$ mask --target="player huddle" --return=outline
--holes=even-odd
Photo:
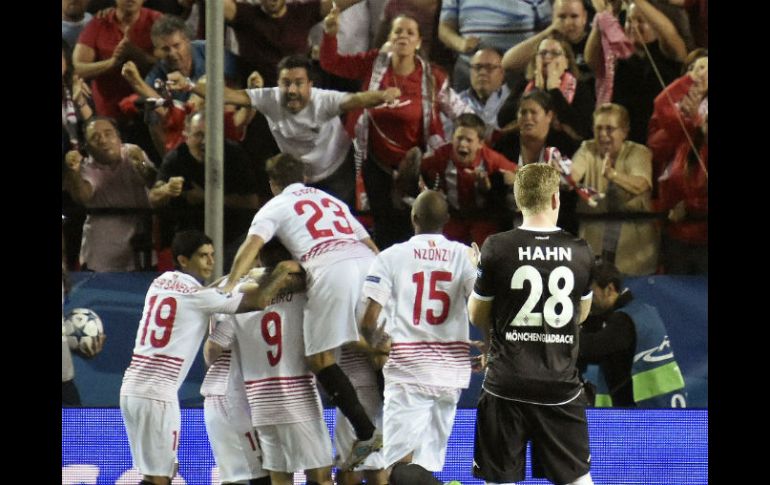
[[[210,239],[198,231],[178,232],[171,247],[177,269],[159,276],[148,289],[131,362],[124,376],[120,403],[135,466],[143,476],[142,484],[169,484],[175,473],[181,419],[177,393],[202,342],[209,370],[202,386],[207,431],[223,483],[292,484],[294,472],[305,471],[308,484],[332,484],[331,466],[338,467],[337,483],[439,483],[427,472],[442,470],[460,391],[470,383],[471,367],[468,319],[483,330],[488,364],[478,412],[473,474],[493,484],[523,480],[526,441],[533,440],[533,455],[553,483],[591,484],[584,402],[575,364],[578,346],[554,339],[552,343],[505,340],[506,332],[523,330],[546,335],[575,335],[591,304],[590,269],[593,258],[586,243],[555,227],[559,204],[559,173],[547,164],[531,164],[517,171],[514,193],[525,218],[521,228],[489,237],[481,252],[445,238],[441,232],[449,217],[446,199],[437,191],[423,191],[410,210],[415,236],[381,252],[342,200],[304,184],[304,164],[285,153],[268,160],[266,167],[274,197],[257,212],[227,278],[211,288],[203,285],[213,272],[214,249]],[[570,261],[518,261],[516,247],[569,248]],[[324,419],[317,383],[337,408],[334,456]]]

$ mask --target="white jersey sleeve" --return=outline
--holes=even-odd
[[[364,281],[363,292],[364,297],[370,298],[378,303],[384,308],[391,298],[392,292],[393,280],[386,261],[385,251],[380,253],[376,256]]]

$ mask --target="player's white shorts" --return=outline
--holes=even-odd
[[[259,426],[257,430],[262,452],[262,465],[264,469],[269,470],[290,473],[299,472],[305,470],[332,466],[332,458],[331,438],[323,417],[310,421],[286,424]]]
[[[334,435],[335,453],[335,466],[340,466],[342,462],[346,460],[349,453],[356,438],[355,432],[351,424],[337,407],[335,413],[336,418]],[[383,404],[378,388],[364,387],[366,388],[356,388],[359,399],[367,414],[370,418],[377,429],[382,431],[383,417]],[[369,455],[361,465],[355,468],[356,471],[361,470],[378,470],[386,468],[381,452],[376,452]]]
[[[412,462],[421,466],[430,471],[441,471],[444,465],[448,440],[451,433],[457,406],[461,393],[461,389],[447,389],[431,394],[424,393],[416,386],[398,383],[390,385],[386,384],[384,395],[385,399],[383,411],[383,447],[382,452],[386,466],[390,466],[414,451]]]
[[[262,469],[261,456],[258,439],[252,425],[248,402],[222,396],[207,396],[204,401],[204,418],[209,441],[216,462],[219,469],[219,477],[222,482],[234,482],[267,476],[268,472]]]
[[[337,348],[347,342],[358,341],[359,337],[356,321],[356,310],[360,303],[362,285],[374,258],[370,257],[348,259],[337,261],[333,264],[316,267],[309,272],[307,293],[308,299],[304,312],[303,330],[306,356]]]
[[[120,407],[129,441],[134,466],[142,475],[173,477],[175,473],[176,462],[181,422],[181,414],[178,401],[162,401],[132,396],[120,396]]]

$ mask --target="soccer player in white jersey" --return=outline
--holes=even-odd
[[[362,225],[354,218],[345,203],[321,190],[304,185],[305,167],[301,161],[288,154],[280,154],[266,161],[266,170],[274,197],[265,204],[255,215],[247,237],[236,255],[225,289],[229,291],[248,270],[264,244],[276,235],[308,274],[307,302],[303,319],[305,353],[310,367],[331,400],[349,420],[354,429],[357,438],[347,456],[344,468],[353,468],[366,458],[371,452],[381,447],[381,436],[368,416],[347,376],[337,364],[336,350],[345,343],[359,341],[355,311],[361,300],[361,287],[377,248]]]
[[[314,377],[304,357],[304,345],[302,321],[306,297],[303,291],[281,293],[262,311],[232,316],[221,321],[206,343],[205,350],[211,357],[228,348],[234,349],[232,358],[238,361],[242,369],[253,425],[256,430],[263,456],[263,467],[269,471],[273,485],[292,485],[294,472],[305,471],[308,484],[331,485],[332,450],[330,437],[323,417],[322,408]],[[276,239],[264,246],[259,258],[264,265],[271,266],[280,261],[279,265],[299,266],[296,262],[284,260],[291,258]]]
[[[130,444],[134,467],[143,475],[141,485],[169,485],[176,472],[176,452],[179,441],[181,416],[178,398],[178,390],[193,362],[207,329],[210,315],[216,313],[238,313],[262,308],[282,285],[287,274],[275,270],[263,285],[243,293],[225,293],[217,289],[204,287],[202,282],[211,277],[214,263],[214,250],[211,239],[199,230],[177,232],[172,243],[172,252],[177,270],[165,272],[153,281],[147,293],[130,364],[124,375],[120,395],[120,406]]]
[[[382,387],[379,374],[390,350],[390,342],[385,333],[374,346],[362,339],[356,343],[347,344],[342,347],[339,357],[339,366],[349,378],[358,395],[360,402],[378,429],[382,429],[382,414],[383,410]],[[334,464],[339,468],[336,478],[338,485],[359,485],[364,478],[368,485],[387,485],[388,477],[380,453],[371,453],[354,471],[345,469],[344,462],[345,457],[340,454],[340,450],[349,450],[356,439],[353,427],[337,408],[334,433],[334,443],[337,453]]]
[[[469,256],[470,248],[460,243],[447,240],[441,232],[449,217],[446,200],[440,193],[428,190],[418,196],[412,208],[411,219],[416,234],[406,242],[394,245],[379,254],[370,269],[363,288],[364,296],[368,298],[366,310],[362,320],[362,333],[367,340],[371,338],[383,307],[389,302],[393,303],[387,329],[392,340],[390,354],[384,369],[385,388],[384,395],[383,454],[386,467],[398,462],[411,462],[431,471],[439,471],[443,468],[447,446],[461,390],[468,387],[471,371],[468,315],[465,303],[472,290],[476,271]]]
[[[239,349],[236,344],[225,350],[207,339],[204,345],[204,359],[209,366],[200,391],[204,398],[204,420],[209,441],[218,469],[219,479],[222,485],[238,484],[259,485],[271,485],[269,474],[262,466],[262,455],[256,434],[251,421],[251,416],[238,355]],[[212,320],[212,333],[219,322],[232,316],[218,313]]]

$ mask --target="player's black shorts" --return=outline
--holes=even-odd
[[[526,443],[531,439],[533,456],[533,475],[539,477],[544,476],[556,485],[567,484],[588,473],[590,469],[590,454],[587,422],[585,412],[585,399],[582,395],[566,405],[551,406],[530,404],[498,398],[482,390],[477,410],[474,446],[474,458],[473,473],[474,477],[497,483],[516,482],[525,480]]]

